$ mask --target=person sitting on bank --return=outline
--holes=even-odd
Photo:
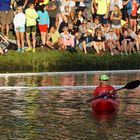
[[[60,35],[58,31],[57,32],[57,28],[54,24],[50,29],[50,31],[48,35],[48,37],[46,43],[47,46],[52,49],[59,49],[59,46],[63,45],[62,44],[62,40]]]
[[[99,84],[95,89],[93,93],[93,95],[94,97],[103,96],[104,99],[104,97],[113,98],[117,98],[117,97],[114,91],[115,91],[115,88],[108,84],[109,80],[109,78],[106,74],[102,74],[99,78]]]

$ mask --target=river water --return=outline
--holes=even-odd
[[[120,102],[119,111],[108,119],[100,119],[95,117],[89,104],[83,104],[76,108],[74,108],[71,106],[86,99],[90,99],[95,86],[98,84],[98,77],[103,72],[96,72],[90,73],[85,72],[81,73],[43,73],[35,74],[31,73],[21,74],[1,74],[0,77],[1,90],[0,91],[0,140],[140,140],[140,87],[132,90],[123,90],[117,92]],[[140,71],[126,71],[124,72],[106,72],[110,77],[110,84],[118,88],[134,80],[140,80]]]

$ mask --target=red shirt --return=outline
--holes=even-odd
[[[99,86],[94,90],[93,95],[94,97],[102,95],[106,93],[110,93],[108,92],[115,90],[114,87],[110,86],[111,85],[107,85],[105,86]]]
[[[133,16],[137,16],[137,10],[138,6],[139,6],[137,2],[133,2],[132,5],[132,10],[131,15]]]

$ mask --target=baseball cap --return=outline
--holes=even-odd
[[[109,80],[109,78],[106,74],[102,74],[99,79],[103,81]]]

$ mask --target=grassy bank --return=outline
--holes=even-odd
[[[125,55],[121,56],[121,55],[112,56],[108,53],[103,56],[98,56],[95,54],[85,54],[81,52],[80,52],[76,54],[72,54],[68,52],[64,51],[63,52],[51,50],[47,51],[46,51],[39,50],[34,53],[30,52],[20,53],[18,53],[14,51],[9,51],[8,54],[4,55],[0,55],[0,71],[5,72],[18,72],[16,71],[23,72],[30,72],[49,71],[86,71],[93,70],[91,71],[98,70],[106,70],[135,69],[140,69],[140,54]]]

